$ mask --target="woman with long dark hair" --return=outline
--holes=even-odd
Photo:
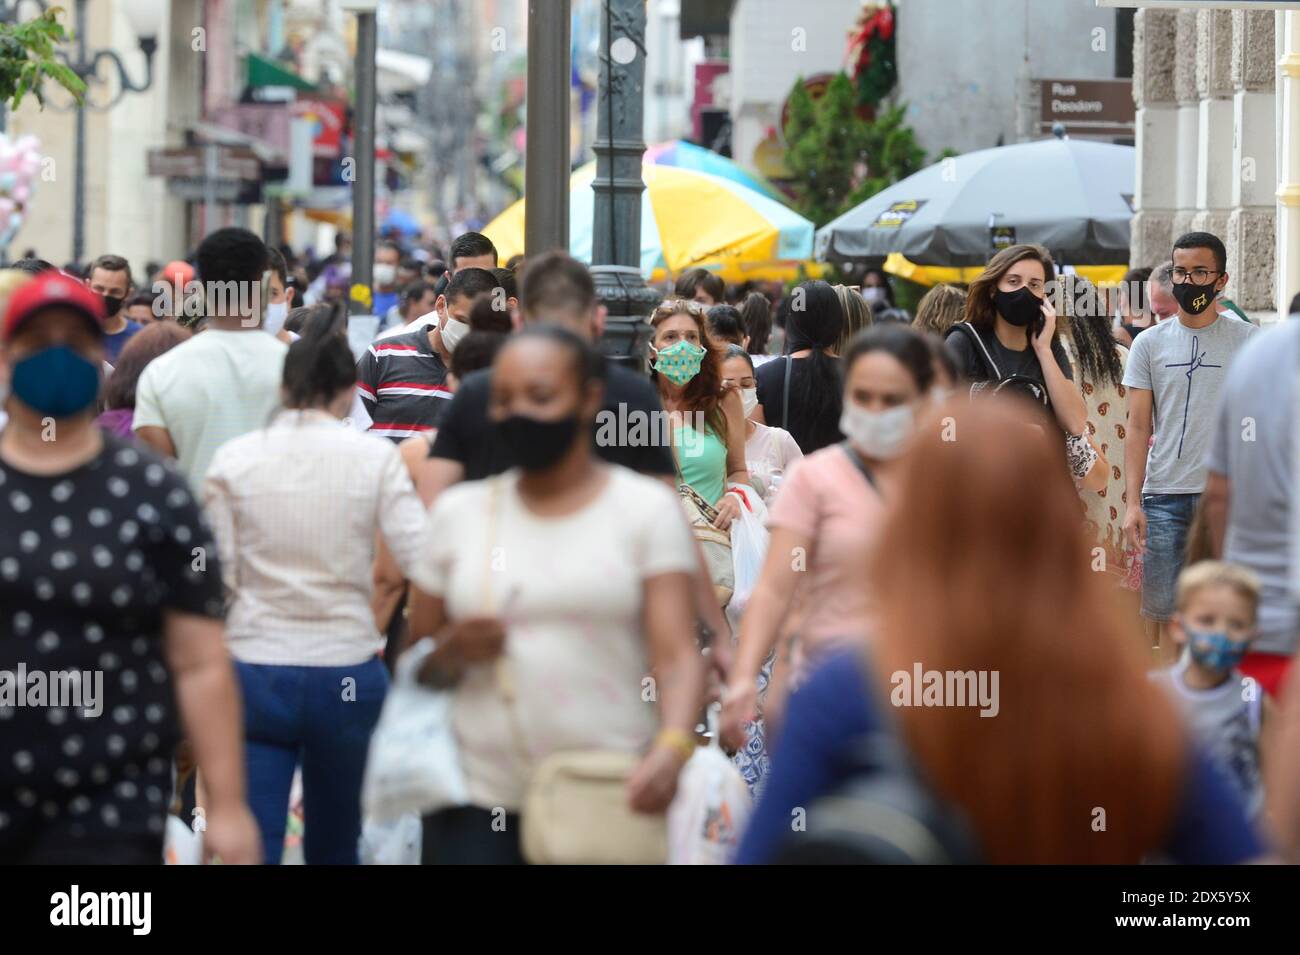
[[[1048,294],[1056,270],[1048,250],[1036,245],[1016,245],[998,252],[968,289],[964,321],[950,328],[945,339],[962,374],[971,383],[986,383],[991,391],[1001,383],[1025,392],[1048,408],[1066,435],[1081,436],[1086,426],[1086,407],[1071,379],[1071,365],[1060,341],[1060,324]]]
[[[842,642],[860,640],[873,628],[871,606],[873,587],[866,586],[860,575],[873,539],[884,519],[885,501],[891,498],[917,421],[927,407],[934,378],[934,359],[924,336],[904,325],[874,327],[855,338],[846,355],[842,426],[849,440],[813,453],[796,463],[784,480],[769,517],[771,536],[766,560],[739,627],[737,652],[723,706],[722,739],[735,747],[743,741],[742,727],[757,714],[760,670],[783,634],[791,651],[778,653],[777,658],[796,682],[816,661]]]
[[[755,420],[786,429],[793,437],[806,455],[844,439],[838,427],[841,411],[841,376],[834,352],[844,326],[844,315],[840,300],[833,287],[822,280],[799,283],[782,301],[780,311],[786,331],[786,354],[778,361],[772,361],[757,369],[757,384],[760,407]]]
[[[756,368],[773,359],[773,355],[768,354],[769,342],[772,335],[772,313],[771,303],[767,297],[760,292],[752,291],[747,294],[738,307],[748,340],[747,348]]]
[[[739,862],[769,862],[812,841],[791,828],[792,811],[802,806],[812,832],[823,795],[846,795],[844,784],[900,771],[882,767],[857,769],[859,748],[868,740],[898,740],[925,789],[967,823],[979,859],[991,863],[1134,863],[1157,852],[1189,864],[1251,861],[1264,853],[1232,788],[1182,727],[1171,700],[1152,687],[1113,609],[1107,584],[1091,570],[1074,488],[1060,466],[1059,443],[1030,423],[1023,405],[996,397],[986,402],[950,402],[919,429],[870,560],[859,567],[859,582],[877,593],[874,637],[827,659],[790,700],[765,791],[739,848]],[[979,684],[964,698],[952,678],[967,673]]]
[[[1123,531],[1123,523],[1126,511],[1126,494],[1123,468],[1128,414],[1127,392],[1122,382],[1129,351],[1113,339],[1109,315],[1105,314],[1098,291],[1090,281],[1077,275],[1062,275],[1058,281],[1064,314],[1068,320],[1062,327],[1061,343],[1071,364],[1073,380],[1081,392],[1086,408],[1088,434],[1108,463],[1105,481],[1100,488],[1079,489],[1085,506],[1087,528],[1106,555],[1106,570],[1113,575],[1122,575],[1129,561]]]
[[[344,332],[344,310],[325,309],[310,317],[286,355],[282,383],[283,410],[268,426],[227,442],[217,451],[204,482],[204,501],[215,530],[230,607],[225,636],[242,688],[250,803],[261,830],[266,861],[277,864],[281,856],[292,780],[301,763],[305,822],[304,852],[307,863],[356,864],[361,826],[360,790],[370,737],[387,690],[388,675],[379,655],[385,645],[371,612],[371,560],[377,530],[408,577],[417,568],[426,517],[395,444],[352,430],[342,421],[355,399],[356,366]]]
[[[664,813],[674,795],[680,769],[695,749],[692,731],[702,700],[704,668],[694,640],[692,579],[698,565],[692,540],[672,494],[660,481],[602,461],[593,448],[594,421],[603,401],[605,363],[577,334],[555,326],[537,326],[510,337],[495,359],[491,379],[490,418],[515,451],[518,467],[486,480],[459,483],[437,496],[430,519],[433,528],[412,593],[410,626],[413,638],[434,637],[434,647],[422,668],[422,678],[453,690],[452,720],[470,804],[431,813],[424,821],[424,863],[523,862],[520,819],[539,768],[569,751],[599,750],[628,759],[629,773],[622,785],[630,809],[651,816]],[[654,674],[657,706],[644,700],[645,674]]]

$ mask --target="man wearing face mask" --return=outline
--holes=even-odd
[[[105,325],[105,349],[107,361],[114,365],[120,352],[130,338],[141,330],[141,325],[128,319],[123,307],[134,286],[128,261],[120,256],[108,254],[101,256],[92,263],[86,281],[87,287],[102,298],[107,318]]]
[[[1258,328],[1213,308],[1217,294],[1227,285],[1226,250],[1216,235],[1193,231],[1180,237],[1173,245],[1173,294],[1180,308],[1177,316],[1148,328],[1135,339],[1123,380],[1129,399],[1129,430],[1126,440],[1126,512],[1124,528],[1129,550],[1144,553],[1141,614],[1148,620],[1153,644],[1167,658],[1173,651],[1166,627],[1174,611],[1175,585],[1184,562],[1189,528],[1207,480],[1206,462],[1215,425],[1215,409],[1233,358]]]
[[[287,265],[281,253],[273,248],[268,248],[269,280],[269,290],[263,325],[264,330],[274,335],[288,345],[297,337],[283,329],[288,314],[296,305],[296,290],[289,285]]]
[[[183,478],[155,457],[95,427],[94,416],[106,341],[103,299],[69,276],[51,272],[15,291],[0,327],[0,393],[10,418],[0,441],[0,671],[38,673],[80,675],[80,706],[5,706],[0,750],[0,863],[153,864],[160,862],[178,714],[205,774],[206,848],[228,862],[258,862],[260,853],[256,828],[244,800],[244,771],[237,692],[224,642],[222,577],[212,536]],[[205,570],[195,570],[192,554],[207,553]]]
[[[420,327],[412,331],[381,337],[372,343],[357,365],[357,388],[373,422],[370,431],[399,443],[406,438],[428,431],[437,425],[444,402],[452,397],[446,382],[452,351],[469,330],[468,314],[476,297],[499,290],[498,279],[485,269],[470,268],[459,270],[435,305],[437,325]]]
[[[374,289],[373,304],[373,312],[383,320],[399,303],[398,269],[402,258],[401,248],[397,243],[390,241],[382,241],[376,247],[372,276]]]

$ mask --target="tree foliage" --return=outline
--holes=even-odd
[[[813,101],[800,77],[790,97],[786,161],[795,190],[797,210],[820,227],[880,190],[918,171],[925,163],[925,152],[917,145],[913,130],[904,123],[906,107],[902,104],[884,108],[870,121],[858,115],[858,91],[848,76],[841,72],[831,79],[822,98]]]
[[[68,41],[70,36],[58,19],[64,11],[61,7],[52,7],[34,19],[18,23],[0,23],[0,101],[9,108],[17,108],[29,92],[44,106],[44,99],[41,87],[45,79],[52,80],[79,100],[84,96],[86,84],[74,71],[56,57],[57,47]]]

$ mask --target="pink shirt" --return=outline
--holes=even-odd
[[[884,517],[883,501],[841,447],[833,444],[797,461],[781,487],[769,517],[769,527],[792,530],[810,541],[805,574],[795,588],[796,605],[804,611],[797,630],[805,657],[815,655],[840,639],[864,636],[870,628],[871,606],[866,566]]]

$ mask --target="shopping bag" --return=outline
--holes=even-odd
[[[735,583],[731,601],[727,608],[728,616],[738,622],[758,581],[768,548],[769,533],[765,525],[767,514],[766,506],[757,493],[745,494],[740,504],[740,514],[731,524],[731,546]]]
[[[415,813],[407,813],[393,820],[366,819],[363,825],[359,855],[362,865],[417,865],[421,864],[422,838],[422,824],[420,816]]]
[[[712,738],[709,745],[697,748],[680,773],[677,792],[667,814],[669,851],[667,863],[681,865],[704,864],[713,865],[728,864],[752,811],[752,802],[747,785],[736,767],[721,749],[716,728],[716,716],[719,706],[711,707],[709,720]]]
[[[164,865],[201,865],[203,860],[203,839],[202,832],[175,815],[169,813],[166,819],[164,838]]]
[[[371,742],[362,791],[363,808],[367,818],[390,821],[407,813],[424,814],[469,803],[467,784],[460,764],[452,724],[452,691],[435,690],[417,682],[418,671],[433,649],[433,641],[426,637],[410,648],[396,662],[393,680]]]

